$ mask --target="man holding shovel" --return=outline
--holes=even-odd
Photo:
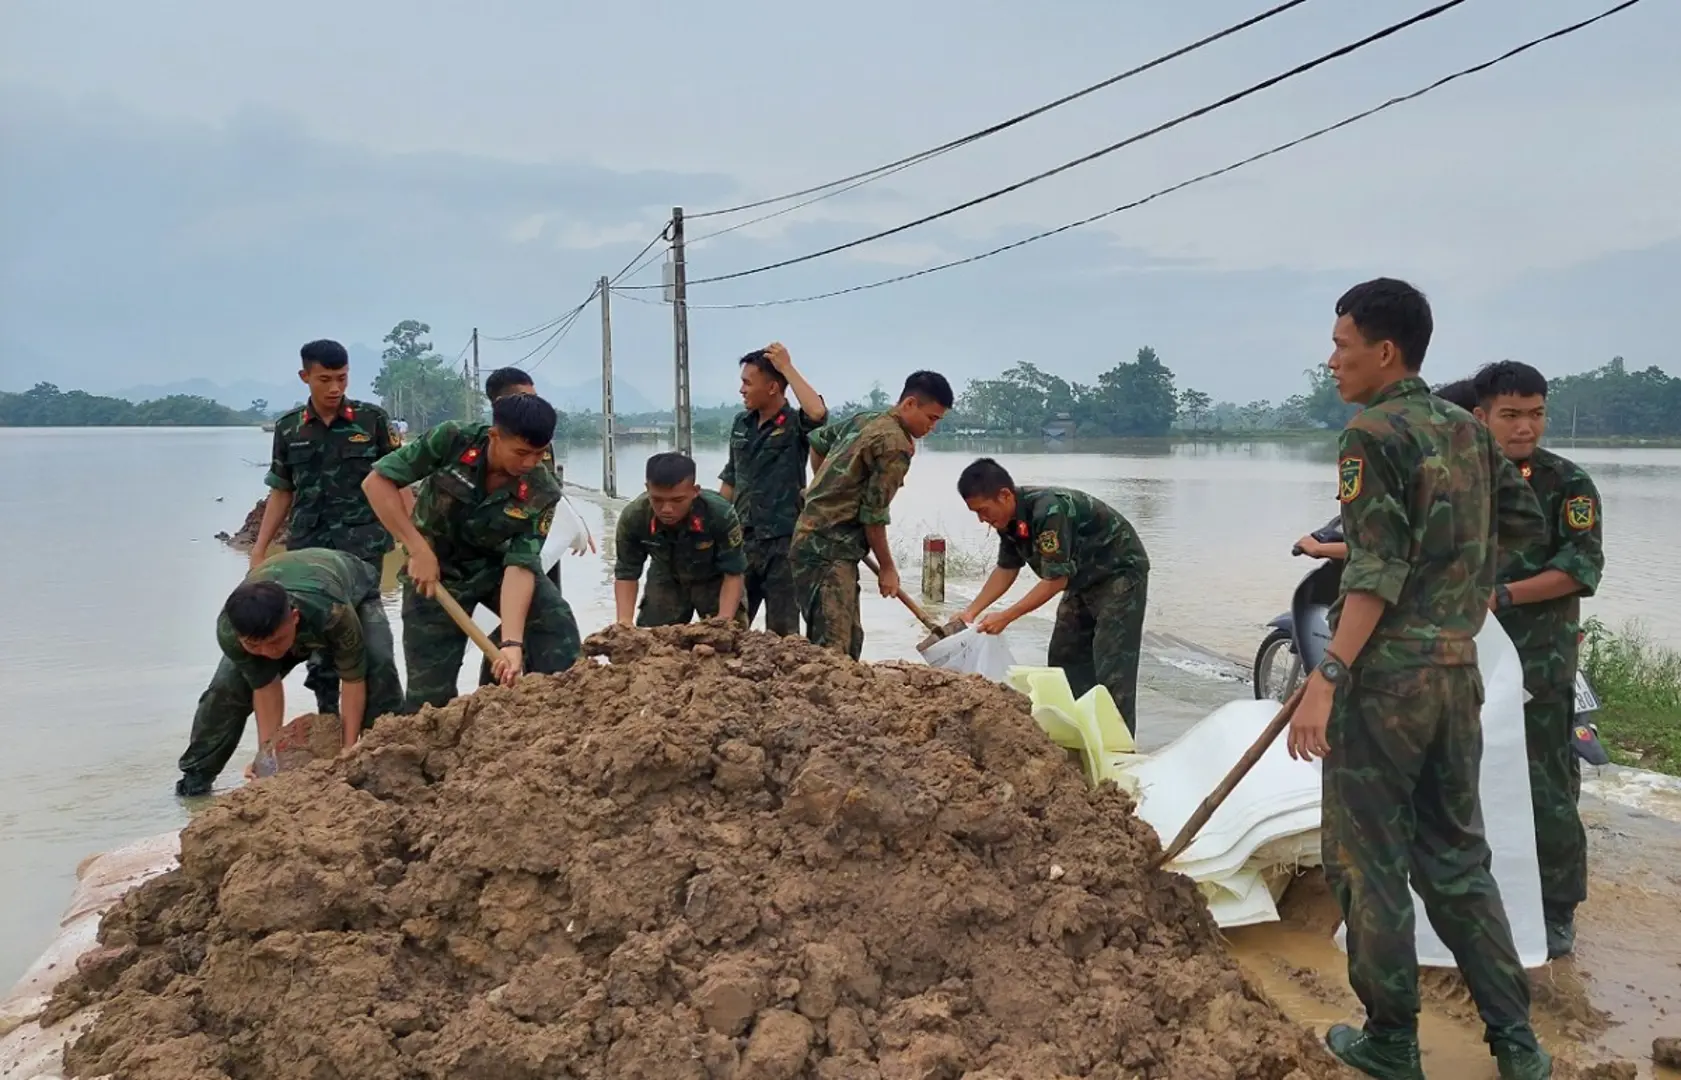
[[[919,370],[908,377],[897,405],[890,411],[862,414],[818,428],[810,435],[814,474],[794,530],[789,556],[808,641],[860,658],[864,636],[859,610],[859,562],[874,554],[882,597],[894,597],[900,593],[899,575],[888,542],[889,506],[908,474],[916,440],[930,434],[954,401],[950,383],[939,373]]]
[[[510,685],[522,671],[553,673],[568,669],[579,654],[579,634],[573,613],[555,585],[542,572],[541,551],[561,495],[553,474],[539,466],[555,430],[556,413],[547,402],[533,394],[514,394],[494,402],[491,424],[444,422],[381,460],[363,483],[370,505],[409,553],[403,579],[404,652],[408,681],[405,711],[416,712],[425,704],[444,705],[456,695],[468,629],[440,601],[452,596],[468,617],[481,604],[501,616],[495,679]],[[406,513],[399,489],[430,478],[420,491],[412,519]]]
[[[324,655],[340,687],[339,715],[343,726],[343,746],[350,747],[377,716],[399,712],[403,696],[395,665],[392,638],[379,593],[379,575],[368,562],[349,554],[318,547],[280,553],[265,560],[230,594],[217,621],[217,639],[224,656],[197,706],[188,748],[181,758],[177,794],[185,798],[205,795],[236,750],[248,719],[255,711],[260,755],[279,734],[284,720],[284,677],[299,663],[314,655]]]
[[[1000,533],[997,566],[961,618],[980,633],[996,633],[1061,594],[1047,656],[1047,664],[1063,669],[1076,698],[1100,684],[1108,689],[1130,732],[1136,733],[1137,676],[1143,637],[1149,563],[1141,538],[1122,514],[1088,494],[1070,489],[1017,487],[1009,473],[992,458],[979,458],[964,469],[958,480],[959,495],[982,522]],[[1004,611],[980,615],[1007,592],[1026,565],[1042,579],[1028,594]]]
[[[748,565],[742,525],[732,505],[721,495],[699,488],[695,462],[683,453],[669,452],[653,455],[646,464],[646,491],[623,510],[616,526],[614,585],[617,622],[630,626],[644,564],[651,562],[646,591],[635,625],[646,627],[687,624],[697,614],[703,619],[719,617],[747,626],[747,616],[742,602]]]

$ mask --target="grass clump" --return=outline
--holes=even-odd
[[[1681,653],[1653,643],[1637,623],[1629,623],[1621,632],[1613,632],[1597,619],[1589,619],[1583,624],[1584,638],[1581,663],[1602,705],[1595,718],[1601,740],[1618,763],[1681,776]]]

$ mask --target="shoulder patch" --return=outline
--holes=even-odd
[[[521,506],[509,505],[504,508],[505,515],[516,520],[528,520],[530,515],[527,509]]]
[[[537,529],[540,536],[547,537],[550,532],[555,514],[554,508],[550,507],[541,514],[538,520]]]
[[[371,441],[371,436],[364,433],[358,432],[348,436],[348,441],[352,443],[366,443]]]
[[[1596,501],[1592,496],[1578,495],[1568,499],[1565,504],[1565,519],[1569,528],[1576,531],[1587,531],[1593,528],[1597,519]]]
[[[1360,495],[1363,485],[1364,460],[1360,456],[1343,457],[1339,463],[1339,481],[1338,498],[1341,503],[1350,503]]]
[[[731,524],[728,536],[728,545],[733,548],[744,546],[744,533],[742,525],[738,520]]]
[[[1038,550],[1045,555],[1053,555],[1058,553],[1060,548],[1060,541],[1058,533],[1054,530],[1047,529],[1038,534],[1036,542]]]

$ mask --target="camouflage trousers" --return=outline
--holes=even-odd
[[[405,573],[403,577],[403,647],[408,686],[404,711],[412,714],[427,704],[442,706],[457,696],[461,669],[469,640],[440,604],[419,594]],[[534,575],[534,588],[524,631],[525,673],[558,673],[571,667],[580,654],[580,634],[571,609],[547,575]],[[469,616],[479,605],[498,613],[502,578],[498,573],[485,582],[462,586],[452,582],[445,585]],[[489,635],[494,643],[501,644],[500,626]]]
[[[488,658],[482,658],[480,663],[479,680],[478,685],[483,686],[492,685],[495,681],[493,670]],[[561,565],[559,561],[547,571],[546,576],[555,586],[557,591],[561,591]],[[498,631],[494,631],[490,634],[493,640],[500,640]]]
[[[330,657],[325,651],[317,651],[307,659],[304,685],[315,695],[317,713],[336,715],[339,707],[340,683]],[[381,581],[385,552],[363,554],[370,545],[378,546],[375,542],[367,539],[366,530],[358,530],[356,538],[362,540],[361,549],[347,552],[363,558],[373,570],[375,582]],[[307,547],[316,547],[345,550],[330,543],[332,536],[322,537],[304,537],[301,542],[288,543],[286,550],[300,550]],[[383,528],[379,526],[380,535],[384,535]]]
[[[793,570],[795,593],[806,628],[806,638],[813,643],[845,654],[856,660],[860,658],[864,640],[860,609],[860,561],[818,561],[794,563]]]
[[[786,536],[759,539],[749,536],[746,544],[747,572],[745,576],[745,606],[749,625],[756,617],[762,605],[765,611],[765,629],[774,634],[792,636],[800,632],[800,611],[789,554],[790,538]]]
[[[237,750],[253,711],[253,690],[230,660],[224,656],[198,702],[187,747],[177,763],[183,776],[179,790],[184,794],[206,793]],[[378,716],[403,712],[403,693],[395,662],[393,636],[378,594],[358,605],[357,613],[362,625],[367,661],[367,697],[362,729],[367,730]],[[335,698],[340,684],[334,675]]]
[[[636,626],[649,627],[687,624],[698,615],[702,620],[716,617],[719,611],[723,578],[686,584],[680,583],[671,578],[649,573],[636,619]],[[738,604],[734,621],[745,629],[748,620],[744,604]]]
[[[1076,698],[1098,685],[1107,687],[1130,732],[1137,732],[1136,706],[1138,671],[1142,647],[1147,593],[1147,573],[1115,577],[1090,588],[1064,594],[1059,604],[1047,653],[1047,665],[1062,668]]]
[[[1483,746],[1480,713],[1484,690],[1477,667],[1459,666],[1380,671],[1356,667],[1353,684],[1336,692],[1328,728],[1329,753],[1323,767],[1322,850],[1326,876],[1346,921],[1349,981],[1367,1012],[1366,1030],[1377,1036],[1415,1034],[1420,1005],[1413,905],[1408,878],[1438,936],[1453,954],[1485,1024],[1489,1041],[1537,1048],[1530,1022],[1530,990],[1491,868],[1492,854],[1483,832],[1478,785]]]
[[[1549,917],[1567,917],[1587,896],[1587,839],[1577,803],[1580,787],[1580,762],[1571,746],[1574,717],[1574,697],[1556,692],[1534,698],[1525,705],[1526,730],[1530,784],[1544,908]]]

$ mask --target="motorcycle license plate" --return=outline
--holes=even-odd
[[[1577,672],[1575,679],[1575,712],[1582,713],[1596,711],[1600,706],[1597,696],[1588,682],[1584,674]]]

